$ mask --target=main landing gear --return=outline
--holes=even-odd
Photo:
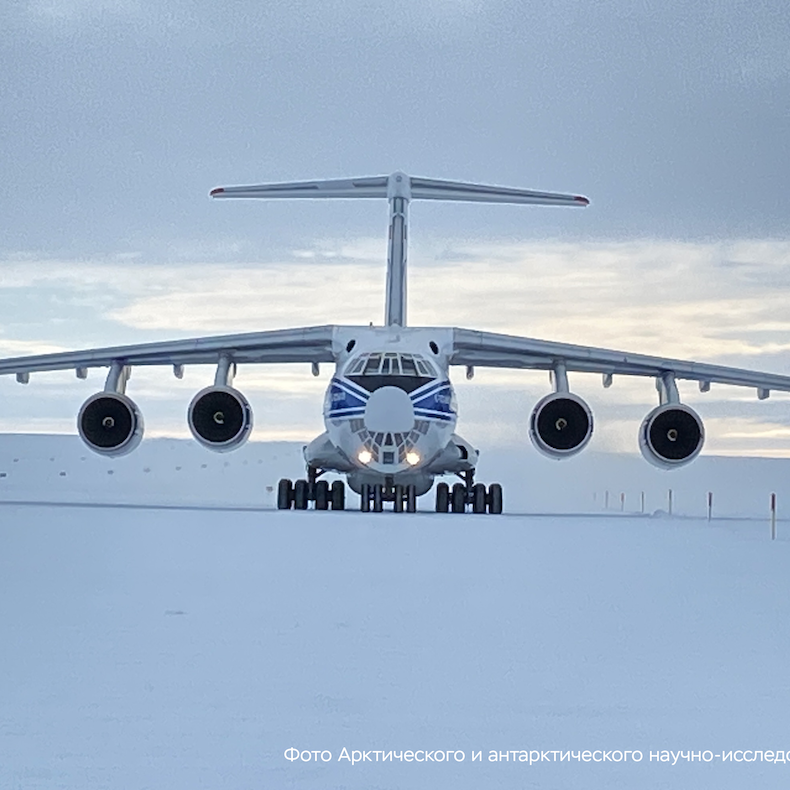
[[[308,471],[308,480],[300,479],[293,482],[287,478],[279,480],[277,496],[277,508],[281,510],[293,508],[297,510],[306,510],[312,501],[316,510],[345,510],[345,484],[339,480],[334,481],[330,486],[327,481],[317,479],[323,472],[310,467]]]
[[[416,513],[416,485],[402,485],[362,484],[360,498],[360,511],[365,512],[382,512],[384,501],[393,502],[393,512]]]
[[[478,514],[482,513],[501,514],[503,507],[502,485],[495,483],[489,485],[487,490],[485,485],[481,483],[474,483],[474,469],[460,475],[465,482],[454,484],[451,489],[447,483],[441,482],[436,485],[436,513],[464,513],[469,505],[472,512]]]

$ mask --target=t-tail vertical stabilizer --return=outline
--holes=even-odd
[[[218,187],[209,194],[216,198],[314,199],[323,198],[388,198],[390,207],[385,316],[385,326],[406,326],[406,284],[408,205],[414,199],[584,207],[590,203],[585,197],[567,194],[534,191],[462,182],[411,177],[400,171],[388,176],[278,183],[244,186]]]

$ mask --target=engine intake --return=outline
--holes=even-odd
[[[252,429],[252,412],[250,404],[242,393],[229,386],[212,386],[202,390],[195,395],[188,409],[188,425],[195,439],[202,445],[212,450],[221,452],[233,450],[245,443]]]
[[[667,469],[677,468],[690,462],[700,453],[704,443],[704,429],[702,421],[696,412],[686,405],[675,403],[660,405],[648,414],[641,425],[639,437],[640,449],[644,458],[656,467]]]
[[[80,437],[91,450],[99,454],[110,457],[124,455],[135,449],[142,439],[144,430],[143,418],[135,403],[125,395],[106,391],[97,393],[89,398],[80,409],[77,422]]]
[[[536,448],[542,453],[552,458],[564,458],[572,456],[582,450],[590,440],[593,430],[593,419],[591,410],[583,399],[569,392],[556,392],[546,396],[538,402],[532,413],[530,423],[530,438]]]

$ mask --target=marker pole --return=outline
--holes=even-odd
[[[771,539],[774,540],[776,539],[776,494],[772,492],[771,497]]]

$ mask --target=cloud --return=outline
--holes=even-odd
[[[23,356],[53,353],[70,350],[64,346],[51,343],[40,343],[35,341],[15,340],[4,339],[0,338],[0,355],[7,357]]]
[[[419,252],[411,256],[409,285],[410,323],[418,325],[458,325],[594,345],[683,358],[719,360],[790,352],[790,315],[785,319],[783,283],[790,278],[790,242],[674,243],[645,240],[640,242],[571,244],[547,243],[461,247],[432,261],[420,260]],[[196,265],[177,272],[142,266],[125,305],[112,310],[107,317],[133,328],[181,332],[244,331],[332,322],[358,324],[381,321],[384,280],[381,244],[324,244],[298,254],[302,262],[216,266]],[[106,274],[118,283],[125,279],[117,270]],[[343,299],[326,298],[340,292]]]
[[[85,20],[86,18],[98,16],[122,18],[139,18],[143,16],[144,10],[144,4],[139,0],[32,0],[28,5],[28,11],[35,18],[46,20],[51,22],[60,23]]]
[[[733,364],[783,373],[790,373],[790,320],[785,311],[785,284],[790,278],[790,242],[775,240],[736,240],[724,243],[682,243],[647,239],[629,242],[474,244],[435,238],[413,248],[410,261],[409,312],[411,325],[454,325],[674,357]],[[86,345],[71,339],[91,337],[90,345],[140,342],[171,337],[251,331],[328,323],[381,324],[384,298],[384,246],[380,239],[324,239],[270,262],[151,264],[140,258],[83,261],[19,259],[6,261],[0,295],[4,318],[0,344],[8,356]],[[700,411],[709,428],[708,451],[790,454],[789,415],[782,395],[758,404],[752,391],[722,386],[703,396],[692,383],[681,383],[681,397]],[[479,369],[471,383],[456,375],[462,419],[459,430],[481,446],[527,439],[526,426],[533,404],[549,389],[546,373]],[[315,379],[306,365],[241,367],[236,383],[254,400],[257,438],[308,438],[321,430],[321,398],[332,368],[326,365]],[[571,386],[590,402],[596,416],[596,448],[634,451],[638,424],[657,399],[652,381],[617,376],[613,387],[604,391],[599,375],[572,375]],[[129,389],[144,407],[150,430],[185,436],[184,411],[193,394],[212,380],[209,366],[192,366],[180,382],[160,369],[136,369]],[[17,431],[26,429],[25,413],[58,412],[66,425],[87,393],[102,385],[104,372],[93,372],[76,395],[73,374],[40,374],[27,389],[7,387],[6,404],[16,403],[9,418]],[[46,294],[46,312],[35,307]]]

